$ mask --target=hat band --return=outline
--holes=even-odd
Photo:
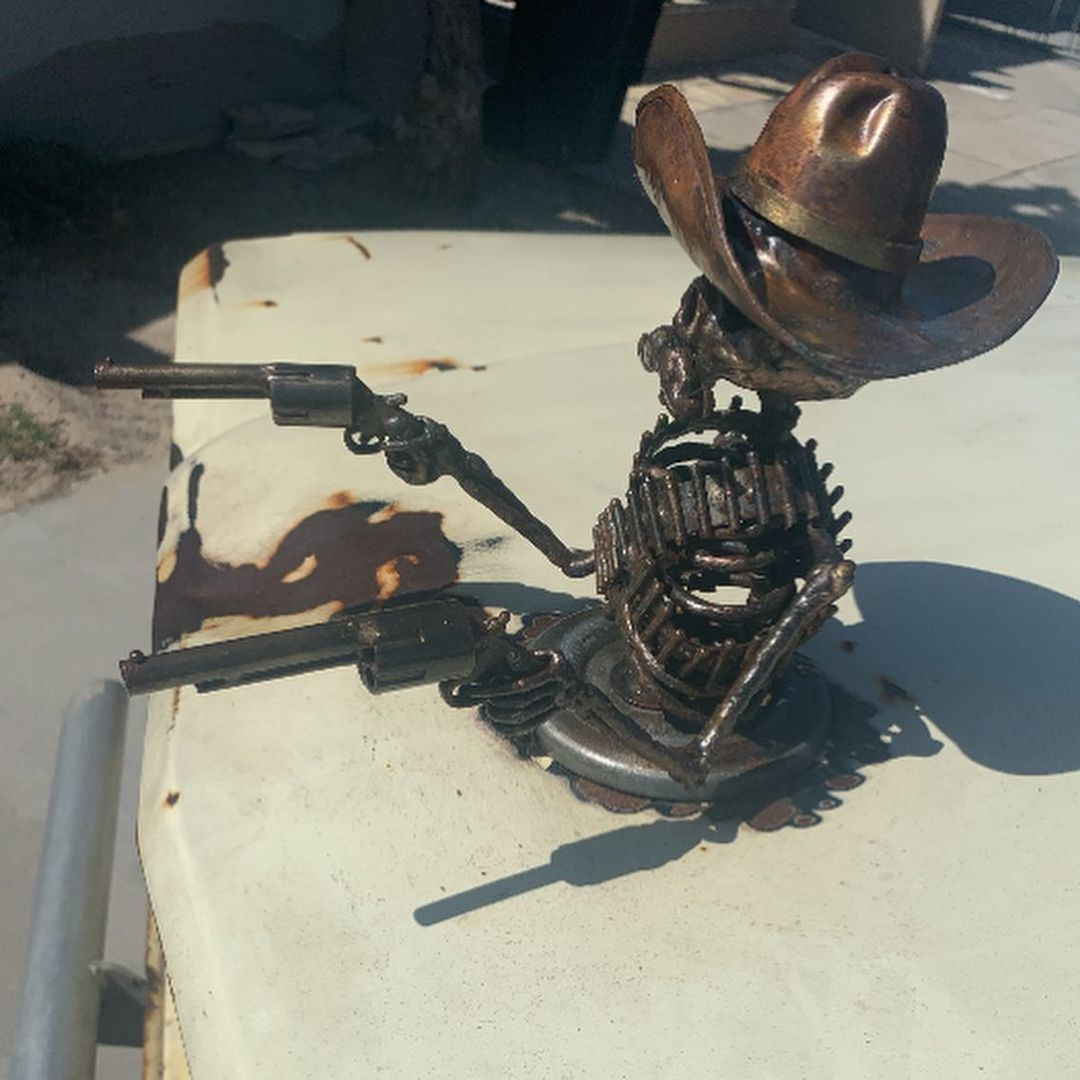
[[[919,261],[923,242],[901,243],[870,236],[856,235],[838,226],[790,199],[752,173],[741,171],[729,179],[730,190],[740,201],[775,225],[826,250],[864,266],[894,274],[906,274]]]

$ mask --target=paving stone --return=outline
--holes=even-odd
[[[1049,237],[1059,255],[1080,255],[1080,154],[1063,160],[1044,164],[994,184],[996,188],[1010,199],[1009,212],[1040,227]]]
[[[775,102],[770,100],[732,109],[713,109],[696,113],[709,148],[741,152],[753,144],[773,109]]]
[[[966,156],[1000,167],[1001,171],[1019,171],[1065,157],[1080,150],[1080,114],[1050,107],[1028,110],[995,120],[954,111],[950,119],[950,146]]]
[[[976,185],[990,182],[1003,171],[1000,167],[967,156],[957,151],[950,145],[947,149],[939,179],[939,183],[952,182],[964,185]]]
[[[703,76],[677,80],[676,84],[695,111],[734,108],[766,102],[771,106],[786,89],[770,92],[729,81],[723,77]]]

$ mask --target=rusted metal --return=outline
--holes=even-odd
[[[346,365],[274,363],[260,365],[240,364],[122,365],[106,360],[95,367],[95,383],[103,389],[141,389],[144,397],[180,399],[232,398],[268,398],[275,424],[342,428],[347,448],[359,455],[383,453],[393,474],[410,485],[424,485],[450,475],[468,495],[492,511],[568,575],[578,577],[592,573],[592,552],[569,548],[495,474],[480,456],[467,450],[443,424],[405,410],[405,394],[377,395]]]
[[[638,359],[658,377],[662,415],[636,448],[624,498],[611,500],[596,518],[591,551],[570,548],[440,422],[406,411],[404,395],[378,395],[343,365],[179,365],[171,368],[99,367],[99,386],[140,387],[151,397],[268,397],[275,423],[340,427],[354,454],[381,454],[398,480],[419,486],[448,475],[570,577],[595,574],[599,603],[571,614],[549,612],[515,636],[507,618],[437,597],[397,607],[406,593],[438,594],[455,579],[459,554],[442,535],[438,516],[349,501],[298,523],[265,567],[222,567],[203,558],[196,524],[199,465],[191,469],[188,522],[159,590],[158,646],[229,611],[270,614],[336,603],[352,612],[335,623],[131,661],[125,675],[146,688],[191,680],[205,687],[351,659],[359,642],[365,683],[379,689],[363,651],[383,633],[395,656],[382,683],[390,686],[439,677],[444,700],[456,707],[480,706],[487,721],[526,752],[548,754],[577,777],[574,790],[624,813],[649,805],[729,801],[817,766],[812,794],[758,803],[747,816],[757,828],[808,827],[835,805],[852,767],[882,752],[873,735],[853,726],[844,736],[839,699],[796,651],[826,620],[853,580],[841,487],[831,484],[832,463],[818,464],[815,441],[796,438],[800,400],[849,396],[869,380],[923,371],[979,354],[1006,339],[1036,310],[1054,280],[1057,262],[1043,235],[1029,226],[994,219],[926,214],[946,144],[945,106],[937,90],[873,57],[848,53],[811,72],[780,102],[735,176],[714,178],[700,130],[679,91],[663,85],[641,99],[635,132],[634,157],[647,192],[704,275],[690,284],[672,320],[639,339]],[[722,378],[757,392],[760,405],[717,407],[715,385]],[[436,358],[383,365],[409,375],[460,367],[458,361]],[[882,676],[885,699],[911,701],[907,692]]]
[[[316,624],[148,655],[135,651],[119,667],[130,694],[147,693],[194,683],[199,690],[215,690],[308,671],[355,664],[366,688],[373,693],[467,676],[475,668],[477,645],[484,633],[482,615],[455,597],[442,598],[366,611]]]
[[[192,1080],[179,1027],[166,960],[153,910],[148,912],[146,954],[146,1004],[144,1024],[142,1080]]]
[[[216,303],[218,300],[217,287],[223,278],[229,263],[220,244],[213,244],[194,257],[185,267],[180,276],[178,298],[180,303],[205,290],[210,290]]]
[[[213,621],[236,615],[256,619],[326,610],[344,611],[441,591],[457,581],[462,551],[445,536],[441,514],[428,511],[404,511],[384,502],[356,501],[346,492],[331,498],[326,506],[301,520],[280,538],[274,549],[263,562],[232,565],[205,557],[198,525],[198,493],[203,469],[196,464],[189,473],[187,525],[177,540],[168,565],[161,566],[153,613],[153,642],[159,650]],[[393,565],[393,583],[385,568]]]
[[[366,370],[381,377],[391,377],[409,378],[434,373],[445,373],[460,370],[477,372],[486,370],[486,365],[469,364],[463,361],[450,357],[430,357],[413,359],[395,360],[369,365]],[[382,337],[364,339],[373,343],[382,343]]]
[[[838,526],[813,450],[800,444],[791,433],[798,410],[767,407],[760,413],[745,409],[737,398],[730,407],[704,418],[670,422],[664,416],[642,443],[632,469],[626,506],[615,500],[602,512],[594,531],[598,591],[607,596],[636,670],[665,708],[697,728],[703,725],[702,705],[722,695],[796,598],[796,578],[805,577],[817,562],[839,563],[839,549],[832,543]],[[710,595],[733,585],[746,589],[745,599],[735,604],[717,603]],[[662,486],[666,498],[658,505],[654,492]]]

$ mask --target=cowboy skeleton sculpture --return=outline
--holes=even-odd
[[[946,109],[937,90],[869,55],[836,57],[808,75],[780,102],[734,176],[714,178],[701,132],[684,98],[670,84],[653,89],[638,105],[633,151],[639,176],[672,233],[703,273],[687,290],[672,322],[643,336],[638,350],[645,368],[658,374],[665,414],[640,442],[624,499],[612,501],[595,524],[593,551],[570,550],[443,427],[404,410],[401,396],[378,397],[350,374],[345,421],[341,408],[289,400],[298,371],[307,380],[343,370],[269,365],[258,370],[281,423],[344,423],[354,452],[385,452],[390,469],[411,484],[450,475],[572,577],[593,573],[604,603],[570,615],[539,618],[520,636],[507,634],[507,620],[445,600],[417,609],[411,661],[421,675],[386,683],[438,681],[451,705],[480,705],[490,722],[531,750],[541,749],[573,772],[619,790],[656,798],[717,798],[756,779],[807,767],[821,743],[830,705],[819,676],[792,658],[851,584],[854,568],[838,535],[850,516],[833,514],[841,489],[829,491],[812,442],[794,437],[798,400],[847,397],[869,380],[914,374],[975,356],[1005,341],[1035,312],[1053,284],[1057,262],[1045,236],[1030,226],[997,218],[926,213],[945,149]],[[344,623],[360,643],[360,666],[369,687],[378,688],[376,652],[390,630],[369,612]],[[135,655],[124,676],[136,690],[171,684],[149,670],[176,655]],[[758,393],[760,408],[716,407],[712,389],[720,378]],[[160,376],[153,394],[181,397],[199,365],[180,365],[177,377]],[[105,365],[98,374],[101,385],[150,385],[150,376]],[[184,681],[198,681],[198,653],[213,664],[219,645],[194,648]],[[457,654],[423,658],[421,644],[439,640]]]

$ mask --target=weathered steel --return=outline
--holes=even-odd
[[[646,190],[705,276],[690,284],[672,321],[641,337],[638,358],[658,377],[665,413],[640,440],[623,500],[612,500],[595,521],[592,550],[572,550],[440,422],[407,411],[403,394],[378,395],[343,365],[182,365],[173,369],[99,367],[99,385],[141,388],[151,396],[267,396],[275,423],[340,427],[354,454],[383,454],[392,473],[407,484],[424,485],[447,475],[572,578],[594,574],[601,602],[583,616],[553,613],[518,636],[507,633],[508,617],[458,613],[466,625],[454,633],[428,623],[424,605],[350,616],[352,621],[144,659],[125,673],[137,680],[151,667],[172,673],[146,685],[173,685],[190,678],[203,687],[340,662],[351,653],[341,636],[357,635],[369,689],[441,679],[443,696],[453,706],[481,706],[488,721],[528,752],[540,747],[591,780],[639,795],[717,799],[805,755],[822,729],[778,720],[785,712],[777,689],[799,646],[820,628],[854,579],[848,541],[838,538],[852,515],[833,512],[843,490],[825,486],[833,466],[817,466],[814,440],[796,440],[797,400],[848,396],[869,380],[915,373],[977,355],[1011,336],[1046,298],[1057,262],[1045,238],[1032,227],[990,219],[926,214],[945,148],[945,108],[937,90],[873,57],[847,53],[811,72],[778,105],[735,177],[715,180],[700,130],[679,91],[665,85],[644,96],[638,109],[634,156]],[[383,676],[365,657],[372,619],[395,623]],[[761,408],[716,407],[714,386],[722,377],[758,392]],[[176,558],[198,543],[193,502]]]
[[[385,453],[390,470],[407,483],[422,486],[447,475],[455,479],[464,490],[536,546],[551,562],[572,576],[585,576],[592,572],[591,553],[567,547],[493,472],[480,456],[467,450],[444,425],[405,410],[405,394],[377,395],[345,365],[275,363],[262,365],[119,365],[107,360],[95,367],[95,383],[102,389],[141,389],[146,398],[269,398],[275,424],[342,428],[348,448],[358,454]]]
[[[317,624],[147,655],[137,651],[119,665],[127,690],[135,695],[194,683],[199,691],[215,690],[320,669],[356,664],[366,687],[372,692],[436,682],[470,673],[475,665],[475,644],[482,632],[479,618],[461,601],[449,598],[358,613]]]

